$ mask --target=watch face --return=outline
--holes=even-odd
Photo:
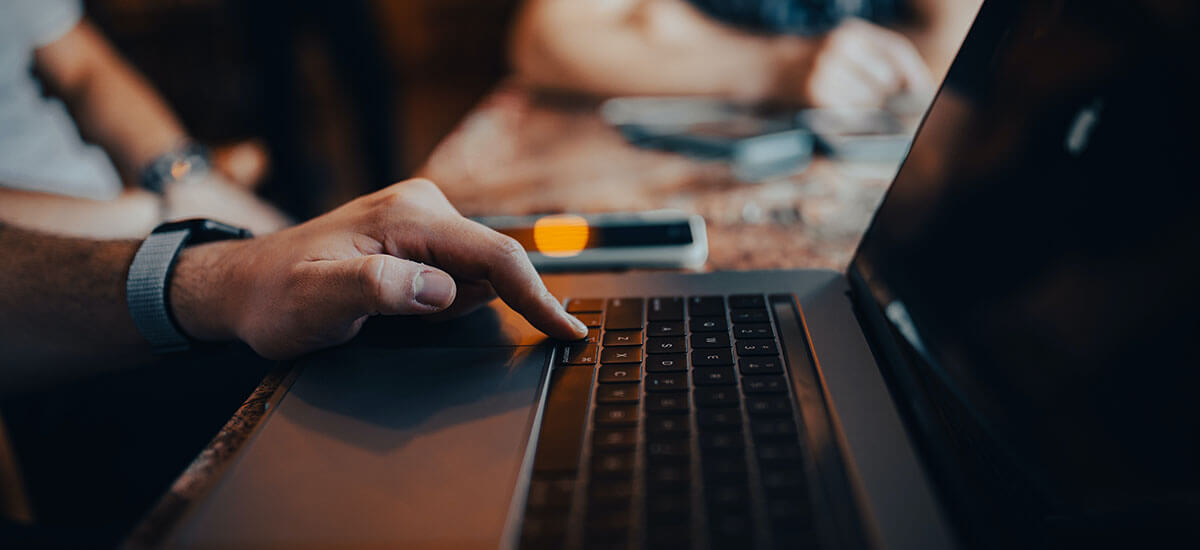
[[[189,145],[182,148],[162,154],[153,161],[144,171],[141,183],[144,188],[161,194],[166,186],[206,172],[211,168],[205,150],[197,145]]]
[[[197,244],[222,240],[250,238],[254,236],[250,231],[223,223],[218,221],[200,218],[195,218],[164,223],[155,228],[152,233],[163,233],[184,230],[191,231],[187,240],[187,244]]]

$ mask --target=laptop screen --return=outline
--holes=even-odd
[[[849,269],[869,333],[899,398],[911,402],[909,420],[950,497],[950,511],[976,527],[1067,538],[1200,518],[1200,231],[1200,5],[1195,1],[1006,0],[986,2]]]

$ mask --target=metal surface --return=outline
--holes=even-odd
[[[174,547],[335,547],[339,546],[494,547],[512,542],[501,538],[511,508],[525,484],[519,480],[543,382],[548,346],[535,345],[545,338],[499,302],[467,318],[439,327],[403,319],[372,323],[356,343],[306,359],[302,375],[213,491],[193,509],[165,544]],[[707,274],[643,273],[547,277],[548,285],[557,296],[649,296],[753,293],[794,295],[803,310],[830,413],[834,448],[816,460],[841,460],[851,487],[828,486],[826,491],[842,493],[865,532],[837,538],[841,540],[867,539],[873,546],[896,548],[943,548],[951,545],[947,530],[852,311],[843,275],[830,270],[715,272]],[[785,347],[796,346],[799,339],[785,336]]]
[[[372,347],[342,348],[314,356],[298,366],[304,370],[279,405],[210,494],[197,505],[163,546],[189,548],[332,548],[336,547],[495,548],[501,539],[520,470],[548,356],[547,347],[383,349]]]

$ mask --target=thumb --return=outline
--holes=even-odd
[[[344,260],[320,262],[319,273],[324,288],[335,298],[333,302],[341,302],[346,309],[345,316],[350,318],[372,315],[429,314],[443,310],[452,304],[456,295],[456,284],[449,275],[437,268],[388,255],[376,254]]]

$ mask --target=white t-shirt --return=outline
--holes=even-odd
[[[34,50],[57,40],[77,25],[83,15],[80,0],[0,0],[0,186],[102,200],[116,197],[123,187],[118,173],[104,151],[83,141],[71,117],[61,102],[43,96],[39,83],[31,73]]]

